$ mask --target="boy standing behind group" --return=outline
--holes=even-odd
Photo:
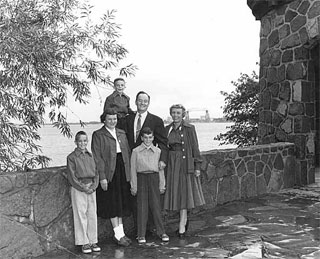
[[[169,238],[165,233],[164,226],[161,215],[160,193],[165,193],[165,182],[164,171],[159,169],[159,163],[161,150],[153,145],[153,138],[154,140],[153,132],[150,128],[146,127],[141,130],[141,137],[142,143],[132,151],[131,162],[131,191],[132,195],[137,195],[137,214],[138,236],[138,243],[141,244],[146,243],[145,235],[146,233],[146,227],[148,219],[148,212],[150,207],[153,217],[153,218],[157,233],[163,242],[168,242]]]
[[[114,81],[114,92],[106,98],[103,111],[104,111],[108,108],[110,108],[114,109],[117,113],[118,117],[118,121],[119,121],[124,118],[127,114],[133,113],[133,112],[130,107],[130,100],[129,96],[124,93],[124,89],[126,88],[126,84],[124,79],[122,78],[116,78]]]
[[[71,197],[74,221],[75,245],[81,245],[83,253],[99,252],[101,249],[97,245],[98,240],[97,233],[96,195],[95,191],[99,183],[99,178],[95,163],[92,154],[87,149],[88,139],[87,134],[83,131],[79,131],[75,137],[75,143],[77,147],[75,149],[67,158],[67,172],[68,180],[71,185]]]

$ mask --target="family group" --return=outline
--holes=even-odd
[[[104,125],[93,133],[91,143],[91,152],[87,150],[88,136],[84,131],[79,131],[75,137],[76,148],[67,158],[68,179],[71,185],[71,197],[74,221],[75,244],[81,246],[83,253],[99,252],[101,249],[98,245],[97,217],[110,220],[114,231],[113,239],[119,246],[128,246],[133,242],[125,233],[123,223],[123,217],[133,216],[138,244],[145,244],[149,210],[153,218],[149,217],[149,223],[153,225],[156,233],[162,242],[169,242],[169,237],[166,233],[161,211],[179,211],[180,215],[179,227],[176,232],[179,238],[184,238],[188,227],[187,211],[205,203],[200,182],[200,171],[201,159],[195,127],[183,120],[187,109],[179,103],[170,107],[171,123],[165,127],[162,118],[148,112],[151,97],[144,91],[137,92],[135,103],[138,111],[134,112],[130,109],[130,99],[124,92],[126,85],[124,78],[116,78],[114,82],[114,92],[106,98],[104,108],[100,120]]]

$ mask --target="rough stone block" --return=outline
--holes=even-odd
[[[277,30],[273,30],[275,31],[272,31],[268,38],[268,44],[269,48],[271,48],[275,46],[275,45],[279,43],[279,31]]]
[[[290,50],[286,50],[283,52],[281,61],[284,63],[291,62],[293,61],[293,50],[289,49]]]
[[[271,95],[269,91],[266,90],[261,93],[262,105],[263,108],[268,110],[269,108],[270,110]]]
[[[275,169],[279,170],[283,170],[284,168],[284,164],[283,159],[281,155],[281,154],[278,153],[276,156],[273,166]]]
[[[293,126],[292,120],[293,119],[289,118],[288,119],[287,118],[281,126],[281,129],[288,134],[289,134],[293,132],[293,128],[292,124]]]
[[[293,101],[298,102],[300,102],[302,99],[302,81],[300,80],[298,80],[294,82],[292,86],[292,91],[293,91],[292,95]]]
[[[275,67],[272,67],[268,69],[267,80],[269,84],[271,84],[275,83],[279,81],[278,79],[278,75],[277,70]]]
[[[280,65],[281,53],[281,51],[279,50],[274,50],[273,52],[272,50],[270,63],[272,66],[276,66]]]
[[[4,197],[3,196],[0,200],[0,212],[1,214],[26,217],[29,217],[31,213],[31,206],[32,192],[28,189],[24,189],[11,195]]]
[[[284,188],[289,188],[294,186],[296,182],[296,171],[297,165],[296,161],[294,157],[291,156],[286,158],[284,166],[284,179],[283,177],[284,184]]]
[[[49,239],[47,240],[42,239],[41,240],[42,245],[45,249],[47,251],[51,251],[55,249],[58,249],[60,245],[61,246],[67,248],[73,248],[75,243],[74,236],[74,228],[73,215],[71,207],[70,208],[66,210],[64,214],[60,216],[58,221],[51,224],[47,227],[40,229],[39,233],[43,236],[45,236]],[[48,240],[53,240],[56,242],[49,242]]]
[[[281,102],[277,99],[273,98],[271,100],[271,104],[270,105],[271,111],[276,111],[280,103]]]
[[[207,168],[206,173],[208,180],[209,181],[211,181],[211,179],[216,178],[216,173],[215,166],[210,163],[209,163]]]
[[[292,63],[288,64],[286,73],[286,77],[288,80],[292,80],[305,79],[307,73],[306,68],[306,67],[303,62],[294,62],[296,63]]]
[[[302,15],[306,15],[307,12],[310,5],[309,1],[305,0],[307,1],[303,1],[300,6],[299,5],[298,12]]]
[[[232,160],[226,160],[220,165],[216,167],[217,177],[218,178],[228,176],[235,174],[235,168]]]
[[[292,102],[289,106],[289,114],[294,116],[299,115],[303,115],[304,113],[304,107],[303,103],[297,102],[293,103]]]
[[[263,175],[266,183],[268,186],[271,176],[271,171],[269,167],[267,166],[265,166],[264,168]]]
[[[302,46],[302,47],[295,48],[294,50],[294,54],[295,60],[308,60],[309,58],[309,50]]]
[[[248,151],[246,150],[238,150],[238,153],[239,157],[244,157],[248,155]]]
[[[311,118],[304,116],[296,116],[294,119],[294,132],[297,133],[306,133],[310,132],[311,126],[310,122]]]
[[[309,169],[308,174],[308,184],[316,183],[315,182],[315,168],[313,167]]]
[[[268,67],[270,63],[271,55],[270,56],[270,51],[266,51],[261,55],[260,60],[260,62],[261,66],[266,67]]]
[[[255,173],[257,176],[262,174],[263,173],[264,163],[262,162],[257,162],[256,164],[256,168]]]
[[[287,103],[285,102],[280,102],[276,111],[280,114],[284,116],[286,116],[288,108]]]
[[[308,34],[310,39],[316,38],[319,34],[319,31],[317,18],[313,18],[315,19],[308,20],[306,27]]]
[[[301,101],[304,102],[314,102],[315,96],[313,85],[311,82],[303,81],[301,83]]]
[[[19,259],[22,258],[31,258],[39,256],[44,253],[42,248],[39,242],[37,233],[34,230],[30,225],[23,224],[19,223],[8,218],[0,217],[0,230],[1,258]]]
[[[265,179],[263,175],[259,175],[261,176],[256,177],[256,185],[257,195],[261,195],[267,193],[267,185]]]
[[[283,185],[283,178],[282,173],[281,171],[273,170],[271,173],[271,175],[267,189],[268,192],[277,192],[281,190]]]
[[[0,193],[3,194],[8,192],[14,189],[14,183],[12,181],[12,177],[8,176],[0,176]]]
[[[24,173],[20,173],[16,175],[16,182],[15,186],[18,188],[20,188],[24,186],[26,182],[26,174]]]
[[[261,36],[266,37],[268,36],[271,31],[271,22],[269,17],[263,17],[261,20]]]
[[[302,45],[306,44],[309,40],[309,36],[306,28],[304,27],[300,29],[299,32],[300,40]]]
[[[237,175],[240,177],[244,175],[247,171],[246,168],[245,163],[243,160],[237,167]]]
[[[273,124],[275,127],[279,127],[279,126],[284,119],[284,117],[278,113],[276,112],[274,113],[273,114]]]
[[[296,32],[297,31],[303,26],[306,24],[306,20],[307,20],[305,16],[300,15],[296,17],[290,22],[290,24],[292,33]]]
[[[260,41],[260,45],[259,50],[260,56],[267,50],[268,46],[268,40],[264,38],[261,38]]]
[[[256,196],[257,192],[256,193],[256,188],[255,175],[250,173],[248,173],[242,177],[241,180],[241,198],[248,198]]]
[[[217,203],[218,180],[216,179],[211,180],[213,181],[203,183],[202,186],[202,188],[204,196],[205,201],[207,205],[216,205]]]
[[[28,172],[27,177],[27,181],[29,185],[40,184],[44,183],[49,177],[52,174],[46,171],[31,171],[33,172]]]
[[[237,200],[241,197],[239,197],[239,192],[240,186],[238,176],[234,175],[233,176],[225,177],[220,183],[219,181],[218,192],[217,203],[220,204],[222,204],[230,201]]]
[[[312,5],[307,15],[309,19],[311,19],[315,17],[318,17],[320,14],[320,3],[319,1],[315,1]]]
[[[255,169],[255,163],[256,165],[255,161],[249,161],[248,160],[247,165],[248,172],[253,173],[254,173]]]
[[[304,161],[300,161],[301,175],[301,184],[303,185],[307,185],[308,183],[308,172],[307,161],[303,160]]]
[[[286,133],[280,129],[276,129],[275,134],[276,140],[280,142],[285,142],[286,140]]]
[[[294,18],[298,15],[298,13],[294,11],[290,10],[288,10],[285,15],[285,22],[291,22],[293,19]]]
[[[277,83],[272,85],[271,86],[269,89],[271,93],[272,96],[274,97],[278,97],[279,92],[280,84]]]
[[[224,155],[224,153],[222,152],[215,152],[217,153],[213,153],[210,157],[209,161],[214,165],[218,165],[222,163],[220,162],[223,162],[225,158]]]
[[[301,2],[300,0],[294,0],[296,1],[292,1],[289,5],[289,9],[296,10],[297,10]]]
[[[282,40],[281,45],[281,49],[283,50],[287,49],[292,48],[301,44],[300,38],[298,33],[294,33],[296,34],[293,34]]]
[[[40,191],[36,195],[34,201],[34,214],[35,222],[38,227],[42,227],[47,225],[53,221],[57,216],[69,206],[70,206],[70,202],[69,185],[67,181],[61,174],[57,174],[48,181],[43,185],[41,187]]]
[[[279,82],[281,82],[285,80],[286,78],[286,66],[287,65],[283,64],[278,68],[278,76]]]
[[[291,92],[290,84],[289,81],[285,81],[280,84],[279,94],[279,98],[283,100],[288,101],[290,100]]]

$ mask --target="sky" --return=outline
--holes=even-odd
[[[132,109],[136,109],[134,102],[136,93],[142,90],[147,92],[151,97],[149,111],[165,119],[169,116],[169,108],[172,104],[181,103],[190,111],[190,117],[196,117],[202,115],[208,110],[211,118],[223,117],[222,107],[225,103],[220,91],[230,92],[235,89],[231,82],[238,79],[241,72],[250,74],[254,69],[258,74],[259,48],[259,40],[260,22],[255,20],[245,0],[138,0],[91,0],[94,16],[97,20],[107,10],[116,10],[116,17],[115,22],[121,25],[121,36],[119,41],[130,52],[123,63],[125,65],[133,63],[138,67],[135,77],[126,78],[126,87],[125,92],[131,99],[130,105]],[[112,88],[105,89],[92,87],[92,97],[87,105],[76,104],[69,97],[69,105],[68,120],[72,122],[80,120],[85,121],[99,121],[99,117],[102,112],[104,102],[106,97],[113,92]],[[119,71],[110,71],[112,79],[118,77]]]

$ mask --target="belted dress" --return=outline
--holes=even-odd
[[[200,170],[201,163],[202,161],[199,149],[197,136],[194,125],[192,125],[184,121],[181,124],[176,130],[172,123],[166,127],[166,131],[168,138],[168,144],[169,150],[168,157],[168,161],[166,169],[166,190],[164,200],[164,209],[167,210],[174,211],[184,209],[191,209],[205,204],[204,198],[201,185],[200,178],[195,176],[195,170]]]

